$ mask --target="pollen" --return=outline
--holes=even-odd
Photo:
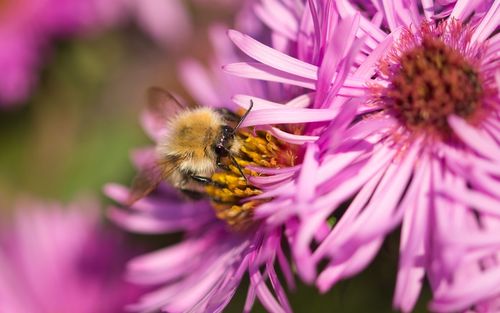
[[[387,79],[389,83],[388,87],[375,89],[377,101],[412,134],[424,134],[431,138],[442,140],[448,140],[452,138],[452,131],[448,123],[448,117],[455,114],[473,124],[477,122],[482,111],[482,103],[485,92],[477,60],[477,55],[470,56],[465,53],[467,45],[467,29],[457,22],[453,22],[435,27],[424,23],[417,34],[411,34],[408,29],[402,37],[399,51],[397,55],[393,55],[381,63],[381,72]]]
[[[257,206],[265,202],[269,201],[269,199],[249,199],[247,198],[261,194],[262,190],[252,185],[249,181],[251,177],[260,176],[257,172],[247,168],[250,166],[265,168],[277,168],[293,166],[295,159],[295,153],[291,147],[281,142],[268,133],[259,131],[252,133],[245,131],[240,131],[237,135],[242,144],[239,154],[235,155],[235,159],[245,175],[247,180],[241,174],[238,168],[229,160],[225,160],[226,169],[216,172],[211,178],[215,184],[206,187],[206,191],[210,198],[217,217],[218,218],[225,221],[232,230],[239,232],[248,230],[257,223],[254,219],[254,211]]]

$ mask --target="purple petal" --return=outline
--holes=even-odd
[[[492,5],[475,30],[471,38],[471,42],[482,42],[488,39],[488,38],[498,27],[498,22],[500,19],[500,2],[494,1]]]
[[[246,127],[259,125],[280,124],[291,124],[312,122],[323,121],[327,121],[331,120],[338,114],[338,110],[326,109],[308,109],[285,107],[277,109],[264,109],[253,112],[251,112],[242,124],[241,127]]]
[[[301,61],[286,54],[280,52],[263,44],[248,36],[234,30],[230,30],[228,34],[232,41],[244,52],[254,59],[266,65],[271,66],[276,69],[294,75],[314,80],[317,78],[317,67],[311,64]]]
[[[265,24],[274,31],[278,32],[287,38],[291,40],[296,40],[298,29],[298,23],[296,17],[282,4],[277,1],[273,0],[268,0],[261,3],[256,3],[254,9],[256,14],[264,24]],[[281,18],[276,18],[277,15]]]
[[[473,149],[478,153],[492,160],[498,160],[500,155],[500,150],[497,145],[497,144],[492,141],[486,133],[482,132],[475,128],[471,126],[461,118],[455,116],[451,116],[447,119],[450,125],[454,131],[469,147]]]
[[[308,143],[312,143],[318,140],[320,136],[313,136],[301,135],[291,134],[284,131],[280,129],[275,127],[271,127],[269,131],[272,135],[278,139],[288,143],[298,145],[302,145]]]
[[[423,278],[425,274],[425,268],[421,265],[415,264],[418,257],[425,254],[424,245],[426,241],[426,232],[430,218],[428,213],[429,201],[427,197],[429,189],[428,181],[430,177],[429,166],[425,163],[416,171],[415,176],[401,205],[405,211],[405,215],[402,227],[400,249],[401,253],[393,305],[406,313],[412,310],[416,302],[422,286]]]
[[[186,60],[181,63],[179,73],[184,84],[198,104],[209,107],[219,107],[221,102],[216,90],[218,89],[214,85],[213,80],[201,64],[194,60]]]
[[[240,63],[234,63],[223,66],[223,70],[229,74],[241,77],[264,80],[268,81],[288,84],[311,89],[315,89],[315,83],[314,79],[306,78],[278,70],[270,66],[264,64],[253,62],[244,62]]]
[[[464,188],[458,191],[456,188],[452,190],[443,189],[437,191],[443,195],[444,195],[462,203],[468,206],[473,207],[482,213],[491,215],[496,216],[500,216],[500,200],[492,197],[486,194],[469,190]]]

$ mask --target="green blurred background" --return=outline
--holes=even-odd
[[[134,175],[134,171],[129,161],[129,150],[151,143],[142,131],[138,122],[138,114],[144,102],[144,92],[150,85],[158,85],[189,98],[176,76],[177,63],[182,57],[192,56],[205,61],[211,57],[206,29],[213,21],[222,21],[230,25],[234,13],[229,9],[207,6],[199,7],[187,2],[194,26],[194,38],[185,45],[168,48],[161,48],[149,39],[133,23],[87,37],[56,42],[53,52],[40,74],[40,82],[32,97],[26,105],[7,111],[0,112],[0,208],[9,211],[18,197],[27,195],[38,198],[68,202],[84,194],[100,198],[104,207],[112,202],[101,194],[102,186],[108,182],[129,183]],[[392,236],[386,243],[373,264],[356,278],[342,282],[326,295],[320,295],[313,288],[300,285],[297,291],[290,293],[290,300],[295,312],[392,312],[391,302],[395,281],[398,247],[397,236]],[[225,312],[241,312],[245,298],[245,281],[238,294]],[[426,312],[425,305],[430,297],[426,290],[414,312]],[[265,312],[260,305],[256,305],[254,312]],[[141,236],[139,240],[148,241],[148,236]]]

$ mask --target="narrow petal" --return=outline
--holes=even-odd
[[[278,70],[302,77],[315,80],[317,76],[318,67],[299,60],[262,44],[249,36],[234,30],[230,30],[228,34],[232,41],[244,52],[254,59]]]
[[[315,81],[310,78],[305,78],[285,72],[276,69],[264,64],[247,62],[249,63],[234,63],[223,66],[224,71],[229,74],[241,77],[264,80],[282,83],[289,84],[310,89],[315,89]]]
[[[198,104],[210,107],[216,107],[220,106],[220,99],[216,91],[217,89],[214,85],[213,80],[201,64],[194,60],[186,60],[181,63],[179,72],[182,80],[189,91]]]
[[[462,119],[455,116],[450,116],[448,120],[451,126],[455,132],[467,145],[473,149],[478,153],[492,160],[500,160],[500,150],[496,144],[489,138],[487,134],[483,133],[469,125],[469,124]]]
[[[500,19],[500,1],[494,1],[492,5],[475,30],[471,38],[471,42],[482,42],[486,40],[498,27],[498,22]]]
[[[290,40],[296,40],[298,31],[298,24],[297,20],[287,8],[282,4],[277,1],[273,0],[267,0],[262,2],[262,4],[256,2],[254,10],[256,14],[267,26],[285,36]],[[281,17],[278,19],[274,18],[277,16]]]
[[[264,109],[253,112],[252,111],[242,124],[241,127],[246,127],[259,125],[280,124],[289,124],[304,123],[320,121],[327,121],[333,119],[338,114],[338,110],[328,109],[315,109],[283,107],[279,109]]]

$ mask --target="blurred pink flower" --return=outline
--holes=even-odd
[[[190,17],[185,5],[184,1],[178,0],[151,0],[147,1],[141,0],[119,0],[125,3],[127,15],[134,17],[141,29],[160,45],[165,48],[175,48],[179,45],[187,43],[191,37],[193,31]]]
[[[45,0],[36,0],[30,1],[22,0],[20,1],[4,1],[0,6],[0,70],[3,74],[0,78],[0,106],[9,106],[25,101],[31,90],[36,83],[38,70],[46,54],[51,40],[55,37],[73,35],[93,28],[102,27],[102,21],[106,16],[96,9],[93,1]]]
[[[152,0],[148,1],[130,0],[115,0],[107,1],[85,0],[8,0],[0,3],[0,70],[3,74],[0,78],[0,106],[10,106],[19,104],[26,100],[37,82],[38,72],[50,49],[51,44],[54,39],[65,38],[99,31],[134,18],[140,27],[159,44],[163,47],[176,46],[187,41],[191,34],[191,25],[188,14],[181,1],[173,0]]]
[[[30,5],[22,1],[18,3],[13,1],[9,1],[1,4],[0,9],[0,71],[2,75],[0,79],[0,105],[7,105],[22,101],[30,91],[35,80],[32,74],[37,68],[39,64],[39,48],[44,44],[38,33],[39,29],[31,24],[31,20],[37,19],[37,11],[40,5],[36,0]]]
[[[282,220],[292,215],[300,216],[293,252],[304,257],[297,264],[298,271],[307,282],[315,280],[320,290],[326,291],[340,279],[354,275],[366,267],[377,253],[386,235],[402,223],[400,261],[394,306],[404,311],[412,311],[426,273],[436,298],[432,308],[438,311],[464,310],[499,292],[485,291],[493,284],[499,285],[492,270],[478,270],[484,256],[496,254],[490,250],[482,250],[479,258],[473,242],[465,248],[451,243],[470,238],[477,232],[492,241],[497,234],[481,229],[473,232],[466,222],[474,222],[480,227],[487,217],[499,218],[500,192],[500,144],[498,94],[498,22],[500,11],[498,1],[448,1],[437,6],[431,1],[402,1],[375,3],[364,12],[348,1],[307,1],[312,13],[307,19],[284,1],[264,1],[256,6],[256,13],[273,31],[273,49],[239,33],[231,33],[232,40],[255,61],[228,65],[226,71],[242,77],[290,84],[314,90],[312,106],[341,112],[329,127],[307,126],[319,139],[307,145],[311,152],[310,159],[305,158],[298,174],[304,183],[289,183],[273,193],[274,198],[270,206],[263,205],[256,209],[256,215],[269,220]],[[477,288],[463,288],[465,283],[453,283],[453,278],[469,268],[475,268]],[[332,216],[340,219],[325,238],[318,238],[316,233]],[[325,260],[330,261],[317,277],[313,265]],[[351,201],[344,214],[340,214],[337,209],[346,201]],[[245,124],[250,126],[259,115],[253,114]],[[314,252],[309,251],[314,245],[320,245]],[[285,209],[276,203],[287,204]]]
[[[34,201],[22,201],[17,208],[12,219],[3,219],[8,222],[3,228],[0,239],[0,312],[33,313],[71,312],[80,313],[103,313],[122,312],[125,305],[137,298],[139,289],[122,281],[124,261],[130,256],[117,233],[104,229],[95,205],[91,203],[72,204],[66,208],[56,204],[47,204]]]

